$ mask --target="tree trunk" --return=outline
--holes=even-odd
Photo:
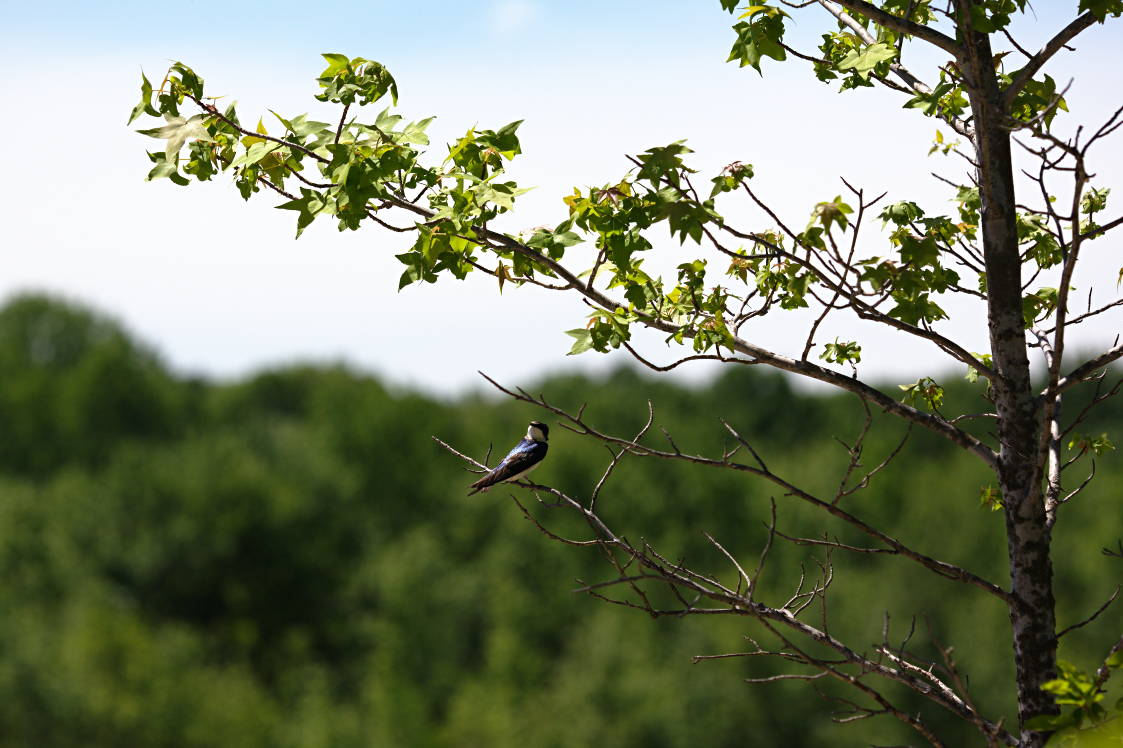
[[[998,476],[1004,505],[1013,601],[1009,609],[1012,629],[1022,747],[1043,747],[1049,734],[1025,730],[1025,722],[1034,716],[1058,713],[1051,697],[1040,686],[1056,676],[1055,618],[1049,531],[1041,487],[1042,474],[1037,452],[1039,408],[1031,386],[1022,307],[1022,279],[1016,227],[1016,207],[1008,117],[996,75],[988,35],[972,31],[969,10],[972,0],[958,0],[962,56],[959,62],[973,113],[981,206],[981,232],[987,279],[988,320],[993,366],[999,376],[992,386],[1000,446]]]

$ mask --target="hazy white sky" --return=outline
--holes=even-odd
[[[948,194],[927,173],[963,174],[959,162],[925,156],[937,124],[901,108],[902,98],[880,90],[839,96],[798,63],[766,65],[764,76],[723,63],[733,36],[717,1],[692,3],[511,0],[473,3],[299,2],[182,3],[18,3],[1,0],[0,91],[7,113],[0,121],[8,174],[0,189],[0,299],[26,289],[46,290],[90,302],[122,319],[180,370],[226,377],[285,361],[345,359],[400,382],[448,393],[478,382],[477,368],[510,383],[526,383],[559,366],[602,367],[614,361],[592,354],[566,359],[571,340],[562,331],[582,325],[587,311],[576,298],[523,287],[498,294],[489,278],[396,290],[404,238],[375,230],[340,234],[330,220],[316,223],[296,242],[293,213],[275,210],[268,195],[244,204],[226,178],[187,188],[143,181],[153,142],[124,125],[137,96],[141,69],[159,79],[171,58],[186,61],[207,79],[209,93],[234,97],[246,122],[270,107],[286,115],[313,110],[321,52],[338,51],[387,63],[400,83],[400,113],[415,120],[435,113],[432,153],[474,124],[492,128],[520,118],[524,153],[511,170],[524,186],[537,185],[506,224],[512,230],[557,222],[566,214],[560,198],[575,187],[617,180],[628,170],[623,155],[686,137],[704,174],[737,159],[756,165],[758,188],[791,223],[802,226],[813,204],[841,192],[840,174],[874,194],[889,190],[891,199],[916,199],[933,212],[949,211]],[[1075,77],[1068,99],[1077,121],[1098,122],[1115,104],[1120,23],[1083,36],[1078,57],[1058,61],[1052,73],[1063,83]],[[859,337],[866,346],[863,374],[909,381],[945,367],[940,353],[840,318],[821,338]],[[799,355],[802,321],[773,314],[744,334],[785,353]],[[1089,254],[1089,276],[1113,277],[1122,263],[1117,243],[1099,242]],[[1076,0],[1049,4],[1025,30],[1035,49]],[[946,327],[974,351],[985,347],[985,328],[978,310],[967,310],[966,317]],[[1118,186],[1123,153],[1117,141],[1100,150],[1101,184]],[[800,14],[794,37],[810,42],[831,25],[825,11]],[[1087,346],[1114,336],[1119,318],[1105,319],[1081,338]],[[662,240],[660,261],[672,267],[697,251]],[[655,339],[648,351],[660,361],[674,354]],[[745,211],[746,226],[768,228],[767,219]],[[920,54],[906,61],[933,79]]]

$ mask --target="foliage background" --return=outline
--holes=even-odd
[[[759,630],[752,621],[709,618],[653,619],[570,592],[608,572],[598,555],[549,542],[520,514],[503,489],[465,499],[471,476],[429,439],[433,434],[482,458],[490,443],[501,453],[539,413],[482,392],[444,399],[393,386],[343,366],[287,366],[225,383],[170,372],[149,346],[97,311],[55,297],[16,296],[0,312],[0,746],[621,746],[861,745],[906,739],[893,721],[831,725],[828,704],[804,683],[744,685],[743,678],[771,674],[743,658],[691,665],[692,655],[740,651]],[[794,392],[782,377],[740,367],[691,389],[621,368],[604,377],[559,374],[523,384],[565,407],[587,402],[590,420],[609,432],[635,431],[646,416],[647,400],[684,450],[714,452],[724,445],[719,415],[752,439],[772,468],[815,489],[833,490],[845,457],[834,438],[851,439],[863,417],[856,401]],[[889,557],[836,557],[831,618],[843,638],[877,644],[887,611],[899,640],[917,615],[915,647],[932,652],[928,635],[952,645],[983,709],[1011,715],[1008,621],[991,599]],[[1005,583],[1003,518],[979,504],[984,472],[967,456],[926,434],[914,434],[900,457],[847,507],[908,543]],[[701,534],[706,529],[751,565],[765,539],[771,486],[700,468],[626,459],[599,501],[607,519],[721,575],[730,573]],[[1099,553],[1122,535],[1118,512],[1119,459],[1108,454],[1092,487],[1059,516],[1056,559],[1061,627],[1092,613],[1118,582],[1121,562]],[[535,479],[585,496],[607,462],[605,451],[555,427],[550,456]],[[762,577],[767,597],[787,599],[801,564],[813,572],[816,554],[781,542]],[[1120,619],[1111,612],[1062,640],[1061,658],[1093,667]],[[805,537],[827,530],[846,542],[859,540],[778,495],[780,530]],[[884,421],[867,441],[869,460],[880,459],[901,437],[900,425]],[[1123,404],[1109,400],[1087,430],[1118,432]],[[970,735],[937,714],[937,730],[971,744]],[[948,398],[977,400],[980,392],[965,382],[949,388]]]

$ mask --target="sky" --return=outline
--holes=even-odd
[[[449,395],[479,384],[478,369],[510,384],[528,384],[557,369],[602,370],[627,354],[566,356],[572,340],[563,331],[582,326],[589,311],[576,297],[509,285],[500,296],[491,278],[396,289],[407,239],[375,228],[340,234],[331,221],[318,221],[296,241],[294,216],[264,194],[244,204],[226,177],[185,188],[143,181],[150,165],[144,151],[159,146],[125,123],[137,99],[141,70],[158,82],[170,60],[183,60],[207,80],[208,92],[237,100],[243,122],[275,110],[287,115],[324,111],[313,98],[324,51],[376,59],[390,67],[401,89],[398,111],[410,120],[434,115],[431,154],[443,159],[444,144],[472,126],[497,127],[520,118],[523,154],[510,169],[521,186],[534,186],[501,225],[512,232],[564,219],[562,197],[578,187],[618,181],[629,169],[624,155],[685,138],[703,175],[737,159],[755,165],[757,188],[789,223],[802,227],[815,203],[844,192],[841,176],[870,193],[917,201],[931,212],[950,212],[949,192],[928,174],[935,171],[963,182],[963,162],[926,155],[937,124],[902,108],[902,97],[880,89],[838,95],[797,62],[766,65],[763,76],[725,61],[733,36],[719,2],[487,0],[475,3],[297,2],[35,3],[0,0],[0,91],[7,115],[0,119],[7,173],[0,187],[0,301],[27,290],[46,291],[93,305],[121,320],[181,372],[227,379],[293,361],[348,362],[399,383]],[[1074,122],[1099,123],[1116,104],[1115,66],[1123,23],[1081,36],[1078,54],[1060,58],[1050,72],[1064,84]],[[948,360],[933,347],[840,317],[828,322],[820,339],[861,339],[864,377],[906,382],[947,368]],[[752,341],[798,357],[806,331],[806,316],[772,314],[742,332]],[[953,320],[940,329],[976,351],[987,346],[981,309],[951,305]],[[1047,2],[1020,30],[1034,50],[1067,19],[1074,2]],[[1102,241],[1089,252],[1086,273],[1108,292],[1122,262],[1117,247]],[[825,11],[801,11],[790,37],[807,49],[832,23]],[[654,266],[668,269],[699,254],[698,248],[660,237]],[[1077,338],[1085,348],[1110,343],[1120,319],[1104,317]],[[658,337],[640,336],[649,358],[667,364],[677,354]],[[1093,162],[1109,167],[1123,163],[1120,138],[1103,146]],[[929,81],[937,59],[911,50],[905,61]],[[754,230],[770,228],[768,219],[737,204],[730,211]],[[687,378],[704,379],[713,369],[702,364],[678,370]],[[1097,183],[1121,188],[1106,167]],[[870,231],[871,253],[883,240]]]

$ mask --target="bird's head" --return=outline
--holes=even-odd
[[[549,427],[545,424],[539,421],[532,421],[529,425],[526,438],[538,442],[547,442],[548,438]]]

